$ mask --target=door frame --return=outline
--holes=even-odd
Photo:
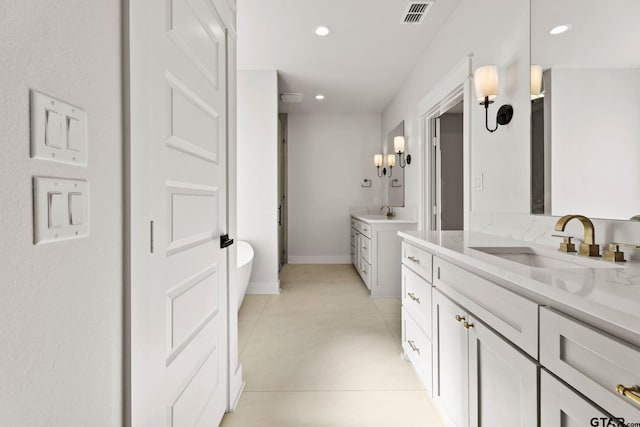
[[[132,98],[145,96],[145,88],[135,84],[148,73],[151,61],[150,52],[144,46],[149,40],[146,28],[133,22],[133,16],[140,16],[148,11],[143,10],[140,2],[124,0],[122,7],[122,51],[123,159],[123,280],[124,284],[123,293],[123,423],[125,427],[148,425],[145,414],[137,412],[134,402],[145,402],[145,396],[154,391],[144,389],[145,385],[136,383],[141,373],[147,378],[146,359],[147,343],[138,338],[150,327],[149,320],[150,307],[146,296],[151,285],[149,254],[151,235],[149,216],[151,201],[148,189],[150,181],[150,139],[148,126],[138,125],[135,121],[140,112],[139,107],[132,104]],[[236,47],[237,39],[236,22],[237,8],[235,0],[224,0],[213,7],[224,25],[226,34],[227,85],[227,133],[226,138],[227,152],[227,231],[233,239],[237,231],[236,210],[237,166],[236,114],[237,84]],[[227,385],[226,402],[227,412],[234,411],[244,388],[242,369],[238,355],[237,328],[237,288],[234,269],[237,257],[237,245],[232,245],[227,251],[227,358]],[[140,47],[131,39],[144,41]]]
[[[420,144],[422,157],[420,164],[420,184],[419,229],[426,230],[435,230],[435,224],[433,217],[433,207],[437,197],[434,180],[432,166],[435,162],[433,151],[433,144],[434,132],[433,123],[435,118],[445,112],[458,102],[463,101],[463,188],[464,230],[470,230],[470,214],[472,206],[471,191],[471,106],[473,101],[472,72],[472,54],[469,54],[418,103],[418,114],[420,126]]]

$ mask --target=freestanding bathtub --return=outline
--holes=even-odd
[[[250,279],[254,255],[254,251],[251,245],[245,241],[238,241],[237,252],[237,270],[238,290],[238,309],[241,305]]]

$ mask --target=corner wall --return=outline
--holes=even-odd
[[[238,102],[237,175],[237,220],[238,239],[248,241],[253,247],[255,252],[252,273],[247,293],[279,294],[278,251],[278,227],[277,223],[278,207],[278,87],[276,70],[238,70]]]
[[[122,203],[122,117],[121,0],[45,2],[34,0],[3,0],[0,9],[0,89],[0,129],[3,151],[0,161],[0,203],[1,208],[0,279],[2,294],[0,301],[0,378],[0,411],[3,426],[122,426],[123,280]],[[83,108],[88,113],[88,164],[86,168],[30,159],[29,89],[34,89]],[[32,176],[42,176],[87,179],[90,186],[90,237],[38,245],[33,244]]]

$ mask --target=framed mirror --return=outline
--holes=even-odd
[[[395,166],[391,169],[387,167],[387,175],[383,178],[387,181],[386,185],[388,189],[388,200],[390,206],[399,207],[404,207],[404,169],[399,166],[398,160],[396,154],[396,161]],[[402,121],[388,134],[387,139],[386,146],[384,150],[386,156],[394,153],[394,137],[399,136],[404,136],[404,121]]]
[[[640,215],[640,0],[614,0],[605,2],[593,0],[531,0],[531,7],[531,210],[533,214],[558,215],[577,213],[596,218],[628,220]]]

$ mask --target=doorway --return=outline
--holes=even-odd
[[[434,143],[432,147],[433,153],[432,157],[433,161],[431,169],[433,173],[432,179],[435,197],[433,230],[464,230],[464,212],[463,141],[464,107],[464,101],[460,101],[438,116],[432,119],[432,125],[434,133]]]
[[[472,53],[465,58],[419,102],[418,107],[420,122],[420,138],[422,153],[420,169],[420,202],[419,228],[423,230],[469,230],[472,206],[470,186],[471,166],[471,105],[473,97],[472,78]]]

